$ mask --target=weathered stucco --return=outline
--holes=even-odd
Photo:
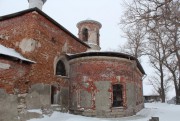
[[[36,84],[31,86],[30,90],[27,92],[29,92],[26,97],[27,108],[30,109],[38,109],[42,107],[43,106],[52,104],[51,103],[51,86],[46,84],[42,84],[42,83],[40,84]]]
[[[38,83],[43,83],[50,84],[63,82],[64,79],[60,77],[55,76],[55,71],[56,65],[58,61],[65,52],[68,53],[76,53],[84,51],[88,50],[86,49],[88,48],[76,40],[56,25],[37,12],[35,11],[31,11],[33,12],[27,12],[26,14],[8,19],[2,20],[0,22],[0,35],[3,36],[1,41],[0,42],[2,44],[7,47],[14,48],[18,52],[22,54],[23,56],[36,62],[36,64],[31,65],[31,69],[28,69],[29,71],[26,76],[23,76],[24,80],[28,80],[31,84],[26,87],[27,88],[20,92],[24,93],[28,91],[28,86]],[[11,74],[11,73],[5,72],[6,74],[3,76],[7,77],[7,74],[12,75]],[[58,78],[61,78],[61,82],[57,81]],[[4,68],[5,68],[5,64],[3,67],[1,63],[1,68]],[[8,40],[6,40],[6,36],[8,36]],[[25,88],[21,86],[20,86],[19,88]],[[13,85],[12,87],[11,91],[13,89]],[[0,76],[1,78],[1,73]]]
[[[88,56],[82,57],[77,54],[86,52],[90,48],[85,44],[56,22],[42,12],[35,8],[19,13],[13,15],[0,18],[0,44],[7,47],[14,49],[28,59],[35,61],[35,63],[31,63],[12,57],[5,55],[0,55],[0,108],[0,120],[4,118],[7,121],[16,121],[18,115],[24,120],[33,117],[41,117],[41,115],[31,113],[26,111],[29,109],[43,108],[45,106],[50,106],[53,104],[59,105],[60,111],[67,112],[68,110],[72,113],[88,116],[107,117],[116,117],[132,115],[143,108],[142,89],[142,74],[137,65],[136,60],[124,58],[120,56],[115,57],[110,54],[106,53],[102,56]],[[121,84],[123,87],[122,97],[123,95],[123,106],[116,108],[112,107],[113,97],[113,92],[112,85],[115,84]],[[88,43],[94,44],[95,43],[99,49],[99,30],[102,25],[94,23],[92,24],[88,23],[84,23],[85,27],[86,27],[93,31],[89,39]],[[64,74],[58,74],[56,73],[58,62],[62,62],[61,65],[60,70],[64,70]],[[71,55],[78,55],[75,59],[71,59]],[[6,116],[7,111],[11,115],[10,117]]]
[[[135,65],[134,61],[118,57],[98,56],[88,56],[86,57],[81,57],[70,60],[70,71],[71,75],[70,76],[70,108],[72,113],[75,113],[89,116],[106,117],[119,117],[123,116],[132,115],[136,113],[140,109],[136,107],[143,104],[142,91],[142,83],[141,76],[142,76],[140,72]],[[123,84],[123,106],[120,108],[116,108],[112,107],[113,96],[112,89],[113,84]]]
[[[18,117],[18,112],[17,108],[18,104],[17,97],[16,95],[12,95],[8,94],[2,89],[0,89],[0,108],[1,106],[0,113],[0,121],[17,121]]]
[[[7,93],[11,94],[15,94],[23,92],[27,92],[26,91],[29,85],[30,84],[28,79],[27,78],[31,68],[31,64],[26,62],[21,62],[21,61],[14,58],[2,56],[0,56],[0,88],[5,90]]]
[[[70,34],[61,27],[48,19],[43,15],[35,10],[36,11],[32,11],[26,12],[19,16],[7,17],[2,17],[0,20],[0,44],[13,49],[22,54],[23,56],[36,62],[35,64],[31,64],[27,62],[24,62],[15,58],[9,57],[4,55],[0,55],[0,89],[2,89],[8,94],[12,94],[15,96],[22,94],[18,99],[14,98],[14,100],[17,100],[19,106],[19,107],[16,106],[19,112],[25,112],[24,110],[35,108],[40,108],[44,105],[51,105],[51,85],[57,85],[58,90],[60,99],[56,102],[64,108],[62,109],[67,111],[68,105],[68,100],[69,94],[68,89],[68,77],[63,77],[55,74],[56,69],[56,65],[59,60],[63,60],[68,74],[68,67],[67,61],[63,57],[65,53],[77,53],[82,52],[87,50],[88,46],[77,41],[77,39]],[[4,103],[1,99],[0,103]],[[25,103],[23,104],[19,104],[20,103]]]
[[[81,40],[88,44],[91,48],[87,50],[90,51],[99,51],[101,49],[100,46],[100,39],[99,41],[100,35],[100,29],[102,25],[98,22],[93,20],[84,20],[86,21],[82,21],[77,24],[78,29],[79,29],[78,35]],[[84,34],[83,30],[86,29],[87,29],[87,40],[83,40],[85,35]]]

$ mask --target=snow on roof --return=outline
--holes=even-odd
[[[17,52],[13,49],[12,48],[8,48],[0,44],[0,54],[10,56],[10,57],[14,57],[19,59],[25,61],[33,63],[35,63],[37,62],[27,59],[21,55],[21,54]]]

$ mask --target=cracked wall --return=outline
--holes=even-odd
[[[63,79],[63,78],[55,76],[54,73],[54,68],[56,64],[57,60],[55,59],[59,59],[65,52],[68,53],[75,53],[82,52],[87,50],[87,47],[79,42],[70,35],[47,19],[36,11],[33,11],[16,17],[3,20],[0,21],[0,33],[1,37],[0,44],[1,44],[7,47],[13,48],[18,52],[22,54],[25,57],[36,62],[36,64],[33,64],[31,68],[28,73],[28,76],[24,78],[26,79],[24,80],[30,80],[31,84],[42,83],[52,84],[55,83],[60,83],[58,78],[61,78],[61,83]],[[28,90],[27,88],[26,91]]]
[[[54,62],[58,62],[54,59],[57,59],[64,54],[64,50],[68,53],[76,53],[84,51],[86,51],[87,47],[86,47],[79,42],[73,38],[68,34],[41,15],[37,12],[33,11],[35,12],[31,12],[21,15],[23,16],[19,16],[5,20],[1,20],[0,23],[0,27],[1,27],[0,31],[1,39],[0,44],[3,44],[4,46],[13,48],[18,52],[22,54],[23,56],[36,62],[36,64],[33,64],[28,75],[27,80],[31,80],[31,84],[36,83],[41,83],[41,82],[50,84],[53,83],[57,83],[57,78],[54,74]]]
[[[142,89],[142,81],[141,79],[142,75],[136,66],[134,66],[134,61],[116,57],[100,56],[90,56],[88,57],[82,57],[70,60],[70,74],[71,72],[70,79],[70,104],[71,112],[74,113],[88,116],[107,117],[118,117],[132,115],[134,114],[143,107],[138,106],[143,104]],[[112,107],[113,99],[112,84],[123,84],[123,106],[119,108]],[[83,92],[85,93],[80,93]]]
[[[8,17],[0,20],[0,44],[1,44],[9,48],[13,48],[14,49],[25,57],[36,62],[35,64],[29,64],[16,59],[0,55],[0,89],[4,89],[6,93],[16,95],[22,95],[18,99],[14,98],[14,100],[21,101],[18,103],[24,103],[19,106],[20,113],[24,111],[23,110],[42,107],[44,105],[50,105],[50,96],[51,98],[50,89],[51,85],[57,85],[61,96],[58,103],[67,111],[69,103],[68,98],[69,93],[68,75],[65,77],[55,75],[55,70],[56,64],[61,57],[66,53],[76,53],[83,52],[87,50],[87,46],[86,46],[79,42],[67,32],[65,32],[62,28],[48,20],[46,17],[35,11],[31,11],[18,16],[12,17]],[[42,93],[37,90],[38,87],[41,88],[44,92]],[[64,61],[66,66],[68,65],[68,61]],[[39,86],[35,88],[35,85]],[[50,86],[44,86],[42,85],[48,85]],[[3,103],[1,99],[0,103]]]

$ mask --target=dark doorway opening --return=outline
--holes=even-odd
[[[117,84],[113,85],[113,102],[112,107],[119,107],[123,106],[123,86],[120,84]]]
[[[56,86],[52,85],[51,88],[51,104],[57,104],[58,98],[58,90]]]

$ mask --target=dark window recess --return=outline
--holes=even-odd
[[[56,97],[57,91],[57,87],[53,86],[51,86],[51,104],[57,104],[55,103],[56,101]]]
[[[58,61],[56,68],[56,75],[66,76],[66,72],[64,63],[62,61]]]
[[[112,107],[118,107],[123,106],[123,95],[122,90],[123,92],[123,86],[120,84],[116,84],[114,85],[113,86],[113,102]]]
[[[88,41],[88,29],[86,28],[84,28],[82,32],[82,40],[84,41]]]

